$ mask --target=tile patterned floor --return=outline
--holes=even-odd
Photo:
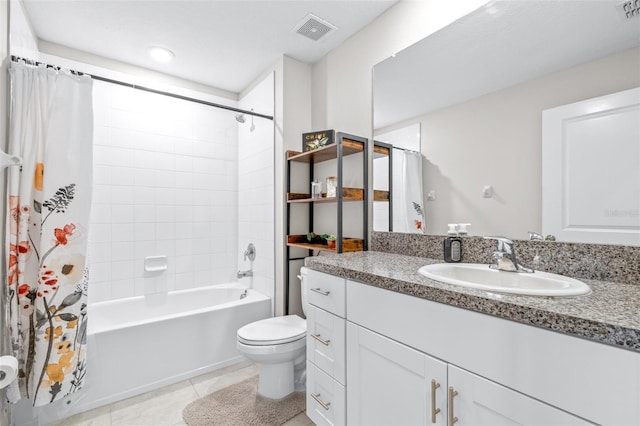
[[[244,362],[153,391],[86,412],[78,414],[60,422],[57,426],[186,426],[182,419],[182,410],[190,403],[204,396],[223,388],[246,379],[258,373],[257,366],[249,362]],[[284,426],[313,426],[313,422],[303,413],[286,422]]]

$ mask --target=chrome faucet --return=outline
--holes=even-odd
[[[247,248],[244,253],[244,260],[245,262],[248,258],[252,263],[255,259],[256,257],[256,251],[255,246],[253,243],[249,243],[248,247]],[[238,279],[246,277],[252,277],[254,272],[250,269],[245,271],[240,271],[240,269],[237,273],[237,277]],[[251,263],[251,268],[252,268],[252,264]]]
[[[255,260],[256,256],[256,251],[255,246],[253,243],[249,243],[248,247],[247,248],[244,253],[244,259],[246,262],[247,258],[252,262]]]
[[[532,241],[544,241],[544,238],[542,234],[533,231],[529,231],[529,240]]]
[[[251,277],[253,276],[253,272],[252,270],[240,271],[240,269],[237,273],[237,277],[238,279],[246,277]]]
[[[531,273],[535,270],[523,266],[518,262],[513,245],[513,241],[504,237],[496,236],[484,236],[485,239],[492,239],[497,241],[497,250],[492,254],[497,263],[490,265],[490,268],[505,271]]]

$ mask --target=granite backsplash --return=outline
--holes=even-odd
[[[522,265],[543,271],[579,278],[640,285],[640,247],[632,246],[517,240],[513,241],[518,260]],[[443,241],[447,236],[439,236],[415,234],[380,232],[372,232],[369,249],[373,251],[439,259],[443,259]],[[496,242],[478,237],[464,236],[462,247],[462,262],[473,263],[493,263],[492,255],[496,247]]]

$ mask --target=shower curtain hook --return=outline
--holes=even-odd
[[[19,157],[12,155],[6,153],[0,150],[0,169],[3,169],[8,167],[17,165],[21,165],[22,161],[23,160]]]

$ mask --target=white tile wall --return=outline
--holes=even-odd
[[[274,213],[275,209],[274,192],[274,126],[273,121],[260,118],[253,118],[254,128],[251,132],[251,120],[249,116],[244,124],[239,125],[238,172],[238,189],[239,243],[237,260],[240,269],[247,269],[253,267],[254,277],[250,279],[252,287],[262,293],[270,296],[273,301],[275,290],[275,256]],[[273,95],[274,91],[274,75],[270,74],[240,101],[241,108],[248,110],[253,109],[265,114],[273,115],[274,111]],[[255,244],[257,255],[253,265],[243,259],[243,253],[250,241]],[[246,282],[250,278],[242,278]]]
[[[95,182],[90,229],[90,251],[91,273],[90,302],[131,297],[139,295],[234,281],[235,277],[238,247],[238,180],[237,153],[238,125],[230,112],[180,100],[95,81],[94,86],[94,178]],[[143,272],[144,256],[167,255],[169,268],[166,272],[156,275]]]

